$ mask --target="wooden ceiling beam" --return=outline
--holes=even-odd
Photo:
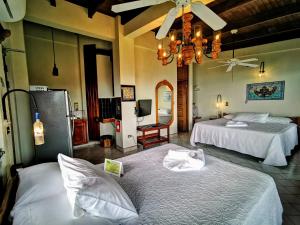
[[[234,10],[238,8],[243,7],[256,1],[258,0],[236,0],[232,1],[224,0],[217,0],[213,2],[209,4],[208,3],[208,7],[217,14],[219,15],[226,12]]]
[[[106,0],[89,0],[88,3],[88,17],[91,18],[92,18],[97,11],[99,6]]]
[[[232,36],[228,36],[224,38],[223,38],[222,42],[224,43],[222,46],[222,51],[231,50],[233,49],[233,47],[236,49],[254,46],[264,44],[276,42],[290,39],[299,38],[300,38],[300,18],[296,21],[295,21],[291,24],[290,22],[286,22],[276,26],[276,30],[266,30],[264,27],[260,29],[251,31],[250,32],[238,33],[236,37],[236,41],[234,42],[233,43]]]
[[[293,3],[280,7],[267,11],[257,14],[254,16],[248,17],[242,20],[234,21],[230,21],[230,22],[223,30],[223,32],[227,32],[233,29],[236,29],[245,27],[253,25],[256,25],[277,19],[283,18],[287,16],[291,16],[296,13],[300,13],[300,4],[294,3]]]
[[[50,0],[50,5],[54,7],[56,7],[56,0]]]
[[[255,28],[259,27],[263,27],[264,30],[267,30],[266,26],[272,28],[271,24],[277,20],[279,21],[291,17],[295,17],[300,18],[300,11],[296,11],[296,12],[290,14],[284,15],[286,14],[282,13],[283,15],[276,17],[278,16],[276,16],[272,18],[264,17],[268,19],[261,20],[257,20],[256,23],[254,21],[242,24],[240,25],[242,26],[236,27],[232,26],[232,29],[238,29],[239,31],[239,33],[246,33],[248,29],[249,30],[256,30]],[[230,26],[228,30],[227,28],[226,31],[222,33],[222,37],[225,38],[229,36],[231,36],[231,31]],[[286,27],[290,27],[293,25],[290,23],[285,23],[286,25]],[[281,27],[277,25],[276,28],[277,30],[277,27]]]

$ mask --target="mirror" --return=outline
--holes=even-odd
[[[173,86],[168,81],[164,80],[164,81],[159,82],[156,87],[156,122],[159,123],[171,125],[174,119],[174,93]]]

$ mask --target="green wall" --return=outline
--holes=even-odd
[[[223,100],[229,102],[229,106],[224,108],[224,112],[269,112],[274,115],[293,116],[300,116],[300,103],[299,99],[300,93],[300,65],[299,61],[300,55],[300,38],[291,40],[279,42],[237,50],[236,53],[236,58],[244,59],[256,57],[260,60],[254,63],[260,64],[264,60],[266,73],[261,79],[258,75],[259,73],[259,68],[238,67],[234,67],[233,78],[231,73],[226,73],[226,67],[222,67],[214,69],[208,69],[221,64],[211,60],[205,60],[203,64],[194,66],[194,92],[193,97],[199,109],[199,115],[206,117],[217,114],[216,103],[217,94],[223,95]],[[256,83],[274,81],[282,81],[286,81],[285,98],[283,101],[250,101],[246,104],[246,85],[250,83]],[[231,58],[232,51],[222,52],[220,60]]]

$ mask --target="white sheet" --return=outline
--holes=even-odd
[[[248,122],[248,127],[234,128],[224,127],[228,120],[224,119],[218,119],[216,120],[204,121],[195,124],[193,130],[190,140],[191,144],[194,146],[198,143],[208,144],[213,145],[253,156],[264,159],[263,163],[265,164],[277,166],[287,166],[286,156],[290,156],[291,152],[298,143],[297,126],[296,124],[257,123]]]
[[[221,160],[211,156],[206,156],[206,166],[200,171],[177,173],[167,170],[162,166],[162,162],[169,149],[182,149],[182,147],[172,144],[168,144],[119,159],[124,164],[124,177],[119,178],[115,177],[131,199],[139,214],[138,220],[128,223],[128,225],[181,225],[185,224],[194,225],[282,225],[282,207],[274,180],[268,175]],[[67,197],[66,193],[61,193],[41,201],[35,202],[25,207],[14,215],[13,225],[113,225],[110,221],[99,218],[85,216],[81,218],[74,218]],[[63,187],[62,178],[60,183],[55,185]]]

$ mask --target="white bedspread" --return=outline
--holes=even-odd
[[[224,148],[264,159],[263,163],[265,164],[277,166],[283,166],[287,165],[286,156],[290,156],[291,152],[298,143],[297,128],[296,124],[260,123],[248,123],[248,127],[234,128],[224,127],[228,120],[224,119],[216,119],[218,120],[213,120],[196,123],[194,126],[190,141],[193,146],[199,143],[214,145],[218,147]]]
[[[210,156],[206,156],[206,166],[200,171],[177,173],[164,168],[162,162],[169,149],[183,149],[173,143],[144,151],[140,153],[121,158],[124,166],[124,177],[115,178],[120,184],[131,199],[139,214],[138,220],[132,221],[127,225],[282,225],[282,207],[274,181],[270,176],[257,171],[242,167]],[[14,225],[96,225],[110,225],[109,221],[103,220],[99,218],[85,217],[78,219],[72,217],[72,212],[65,193],[62,193],[47,200],[33,203],[27,206],[14,216]]]

